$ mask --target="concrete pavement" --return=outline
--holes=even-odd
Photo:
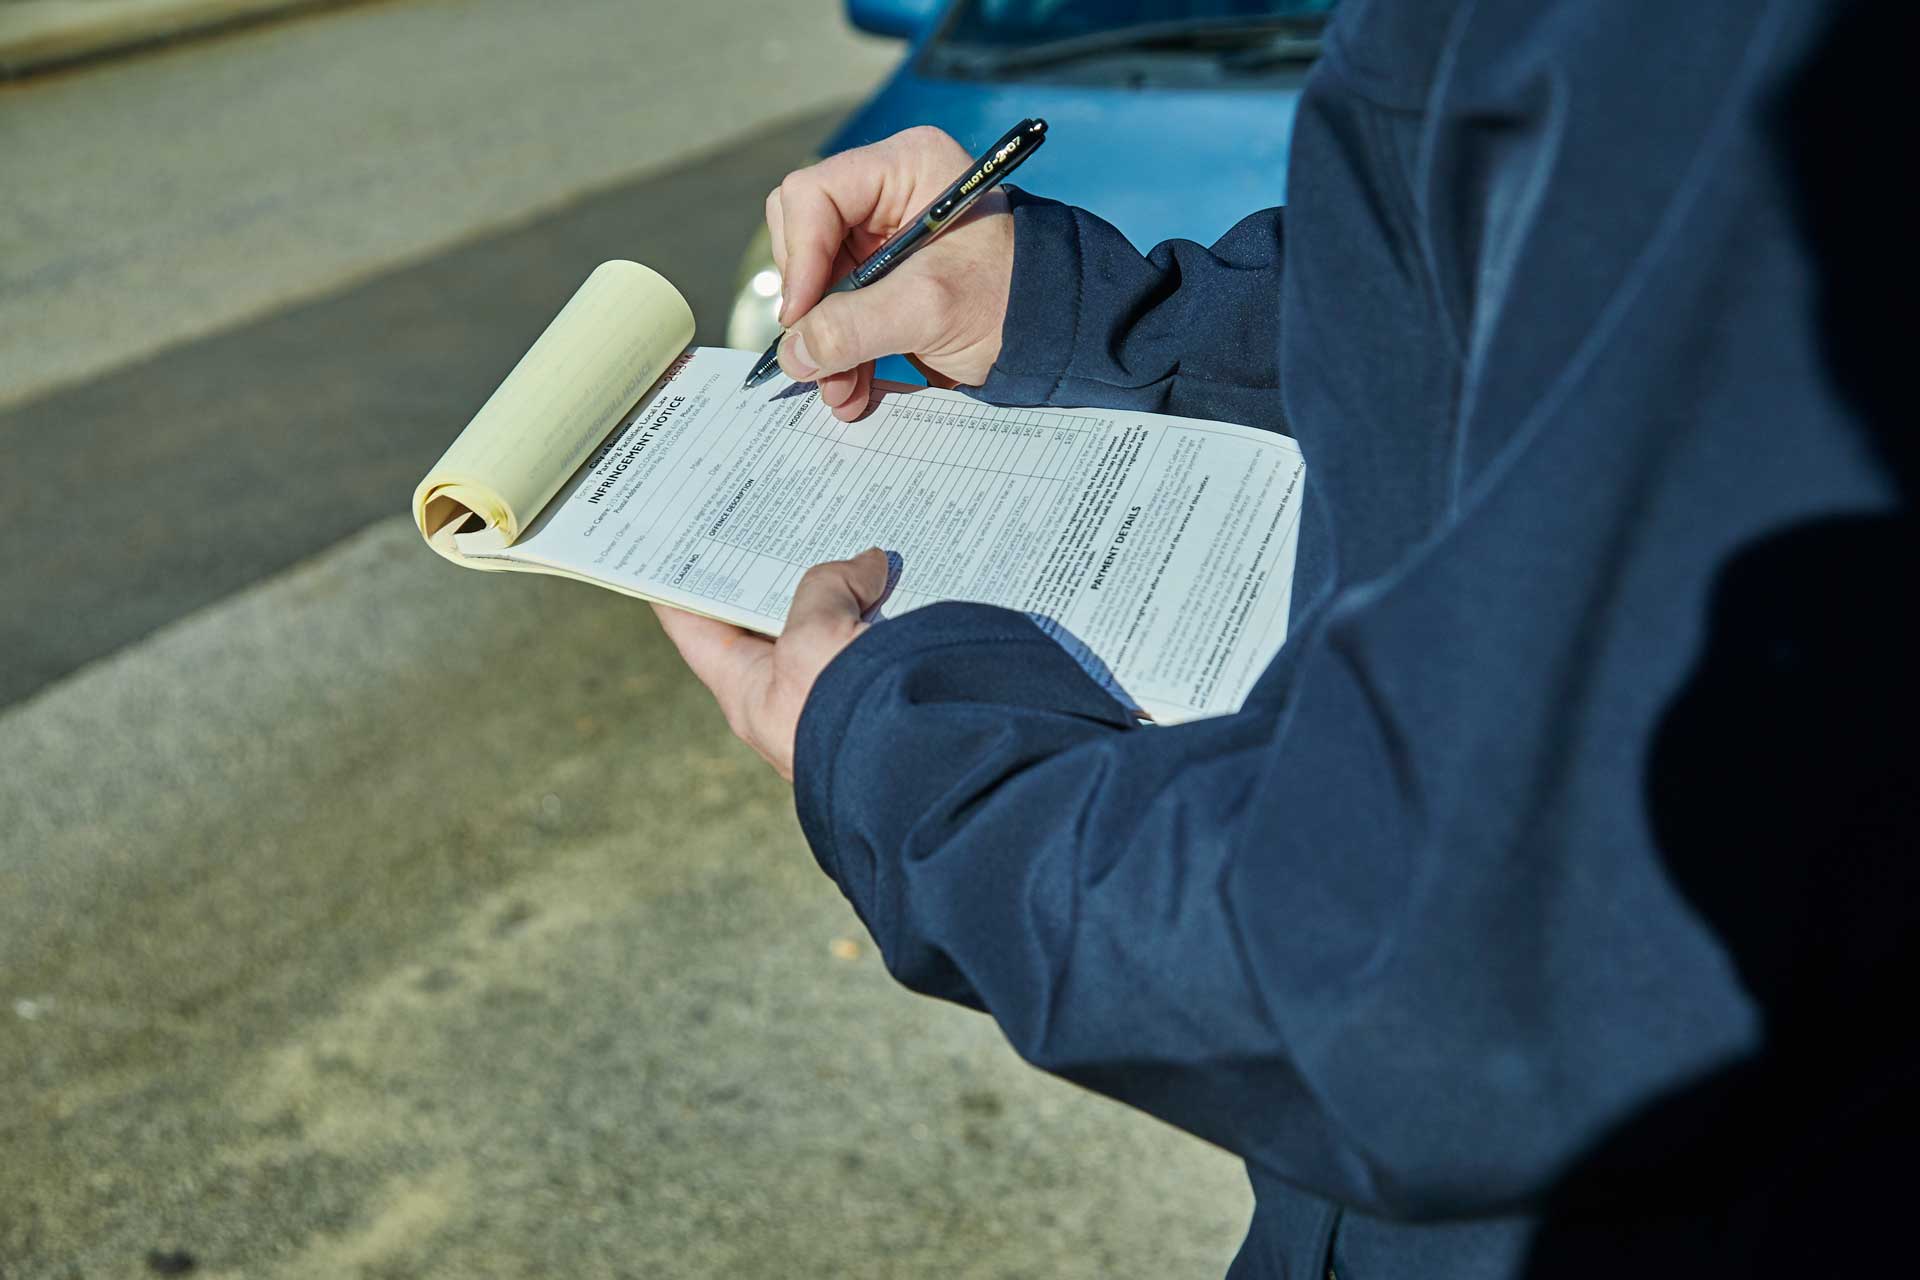
[[[703,342],[720,342],[738,255],[760,221],[761,196],[788,169],[805,161],[838,117],[836,111],[806,115],[683,165],[608,189],[524,226],[472,240],[455,249],[0,412],[0,511],[8,512],[10,552],[0,564],[0,705],[329,545],[383,516],[407,509],[413,485],[595,264],[609,257],[635,257],[668,271],[694,308]]]
[[[332,3],[348,3],[354,0],[0,0],[0,78],[30,74],[151,46],[165,41],[228,30]]]
[[[624,0],[388,0],[0,88],[0,148],[8,177],[0,183],[0,405],[14,403],[373,275],[463,240],[566,206],[587,192],[671,168],[768,126],[858,95],[898,60],[899,44],[853,33],[832,1],[636,5]]]
[[[1014,1058],[989,1020],[897,989],[796,833],[787,790],[725,731],[639,605],[574,583],[467,573],[439,561],[397,517],[0,715],[0,1080],[0,1276],[129,1278],[183,1254],[205,1275],[240,1277],[1152,1277],[1220,1275],[1250,1207],[1237,1163],[1181,1134],[1032,1071]]]
[[[679,8],[584,1],[389,3],[0,90],[0,153],[35,182],[0,186],[0,461],[10,552],[0,559],[0,1123],[0,1280],[195,1273],[223,1277],[1152,1277],[1220,1274],[1250,1207],[1237,1164],[1217,1151],[1024,1067],[986,1019],[901,992],[799,840],[788,794],[725,729],[640,605],[575,583],[464,573],[426,552],[401,513],[414,479],[595,261],[635,255],[671,272],[712,338],[761,192],[826,132],[832,106],[895,53],[846,36],[833,5]],[[835,78],[775,74],[781,58],[850,49]]]

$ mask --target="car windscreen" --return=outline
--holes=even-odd
[[[1131,29],[1230,26],[1300,18],[1308,26],[1318,26],[1334,6],[1334,0],[963,0],[939,34],[940,42],[978,47],[1026,45]]]
[[[1171,62],[1179,62],[1190,80],[1198,69],[1202,81],[1268,74],[1310,62],[1318,53],[1319,39],[1333,0],[960,0],[928,42],[919,65],[925,73],[942,76],[991,79],[1079,69],[1082,76],[1137,81],[1149,68],[1163,75]]]

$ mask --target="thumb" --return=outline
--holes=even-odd
[[[821,625],[836,633],[857,626],[865,614],[886,595],[890,567],[886,554],[877,548],[871,548],[849,559],[819,564],[808,570],[798,582],[787,614],[783,635]]]
[[[779,350],[782,367],[794,379],[807,382],[821,375],[847,371],[884,356],[934,347],[945,315],[940,300],[945,291],[927,277],[895,274],[859,290],[827,295],[795,324]]]

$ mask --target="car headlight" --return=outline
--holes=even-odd
[[[726,329],[725,342],[728,347],[758,352],[766,350],[781,333],[778,317],[782,296],[782,278],[771,254],[769,233],[763,225],[750,241],[736,274],[736,289]],[[909,385],[924,385],[926,379],[906,358],[891,354],[876,362],[875,377]]]
[[[725,344],[731,348],[759,351],[766,349],[780,333],[778,317],[781,300],[781,276],[772,256],[768,231],[763,225],[755,234],[743,256],[736,277],[736,290],[726,329]]]

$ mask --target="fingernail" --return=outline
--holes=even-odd
[[[784,358],[782,362],[791,376],[800,381],[812,380],[818,375],[818,368],[812,360],[801,335],[797,332],[789,335]]]
[[[881,610],[890,597],[901,575],[903,560],[899,553],[875,546],[861,553],[862,557],[876,552],[884,556],[887,567],[887,576],[884,586],[875,602],[862,614],[861,621],[872,625],[885,619]]]

